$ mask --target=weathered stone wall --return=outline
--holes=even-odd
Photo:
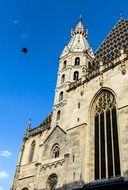
[[[22,189],[23,187],[27,187],[32,190],[34,187],[38,189],[45,189],[48,177],[53,173],[57,173],[58,179],[57,188],[66,189],[64,188],[71,189],[75,186],[76,187],[81,185],[94,179],[94,140],[93,113],[93,101],[94,103],[98,93],[103,89],[108,89],[115,95],[117,106],[118,122],[119,140],[121,163],[121,171],[123,176],[128,177],[128,112],[128,103],[127,99],[128,95],[128,67],[126,74],[122,76],[120,65],[103,74],[103,84],[104,85],[100,86],[99,81],[99,76],[87,83],[73,90],[68,93],[68,99],[67,103],[63,108],[63,112],[61,118],[57,123],[59,127],[52,126],[52,128],[42,133],[42,135],[39,134],[31,137],[25,142],[25,148],[23,154],[20,170],[20,172],[17,189]],[[36,147],[33,162],[28,165],[28,157],[31,144],[34,139],[36,142]],[[60,144],[60,154],[59,158],[52,158],[52,154],[51,151],[54,144]],[[78,103],[80,103],[80,107],[78,109]]]

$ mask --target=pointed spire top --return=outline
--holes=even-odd
[[[82,21],[82,15],[79,16],[79,21],[83,22]]]
[[[123,19],[123,11],[121,9],[119,12],[120,19]]]
[[[84,29],[82,17],[80,14],[78,21],[77,26],[76,24],[76,29],[79,28],[80,29]]]
[[[72,38],[74,35],[80,34],[84,36],[86,39],[87,37],[87,31],[84,27],[82,17],[80,14],[76,27],[72,30],[71,34]]]
[[[93,58],[94,56],[93,52],[91,48],[88,43],[87,38],[88,32],[86,28],[84,27],[83,22],[83,21],[81,14],[78,20],[77,19],[77,23],[76,25],[71,31],[71,38],[69,42],[65,47],[60,57],[61,58],[70,52],[86,52],[89,56]]]

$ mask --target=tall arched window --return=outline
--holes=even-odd
[[[66,68],[67,64],[67,60],[66,59],[63,63],[63,69]]]
[[[46,190],[55,190],[56,186],[57,186],[58,178],[56,174],[51,174],[48,178],[46,184]]]
[[[94,119],[94,123],[95,131],[94,129],[95,143],[94,142],[95,150],[95,164],[94,162],[95,170],[95,179],[103,178],[120,175],[121,174],[120,167],[120,163],[119,146],[118,133],[117,118],[116,101],[114,95],[110,92],[106,90],[103,90],[100,94],[96,101],[96,103],[94,109],[94,114],[95,112]]]
[[[56,120],[60,120],[61,112],[62,111],[58,110]]]
[[[81,58],[77,57],[75,59],[75,65],[80,65],[80,59]]]
[[[62,101],[63,99],[63,91],[61,91],[59,95],[59,101]]]
[[[52,149],[52,158],[56,158],[59,157],[60,152],[60,148],[58,144],[55,144]]]
[[[79,78],[79,72],[77,71],[75,71],[73,76],[73,80],[78,80]]]
[[[29,163],[33,161],[34,154],[35,148],[35,146],[36,144],[34,140],[31,144],[30,148],[29,157]]]
[[[90,71],[91,67],[91,62],[88,62],[88,68]]]
[[[63,74],[61,78],[61,83],[62,85],[65,81],[65,74]]]

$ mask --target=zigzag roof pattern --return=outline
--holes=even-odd
[[[119,20],[115,26],[102,43],[96,51],[95,54],[94,62],[98,64],[101,59],[103,62],[104,63],[106,63],[114,59],[115,58],[120,56],[120,50],[123,49],[124,51],[124,52],[128,50],[128,20],[122,19],[120,20]]]

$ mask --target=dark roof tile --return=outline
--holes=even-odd
[[[95,55],[94,62],[99,62],[101,58],[102,59],[105,60],[106,63],[114,58],[119,56],[120,54],[120,49],[123,48],[124,50],[124,51],[128,49],[128,21],[123,19],[121,20],[118,21],[118,22],[109,34],[105,39],[98,49],[96,50]]]

